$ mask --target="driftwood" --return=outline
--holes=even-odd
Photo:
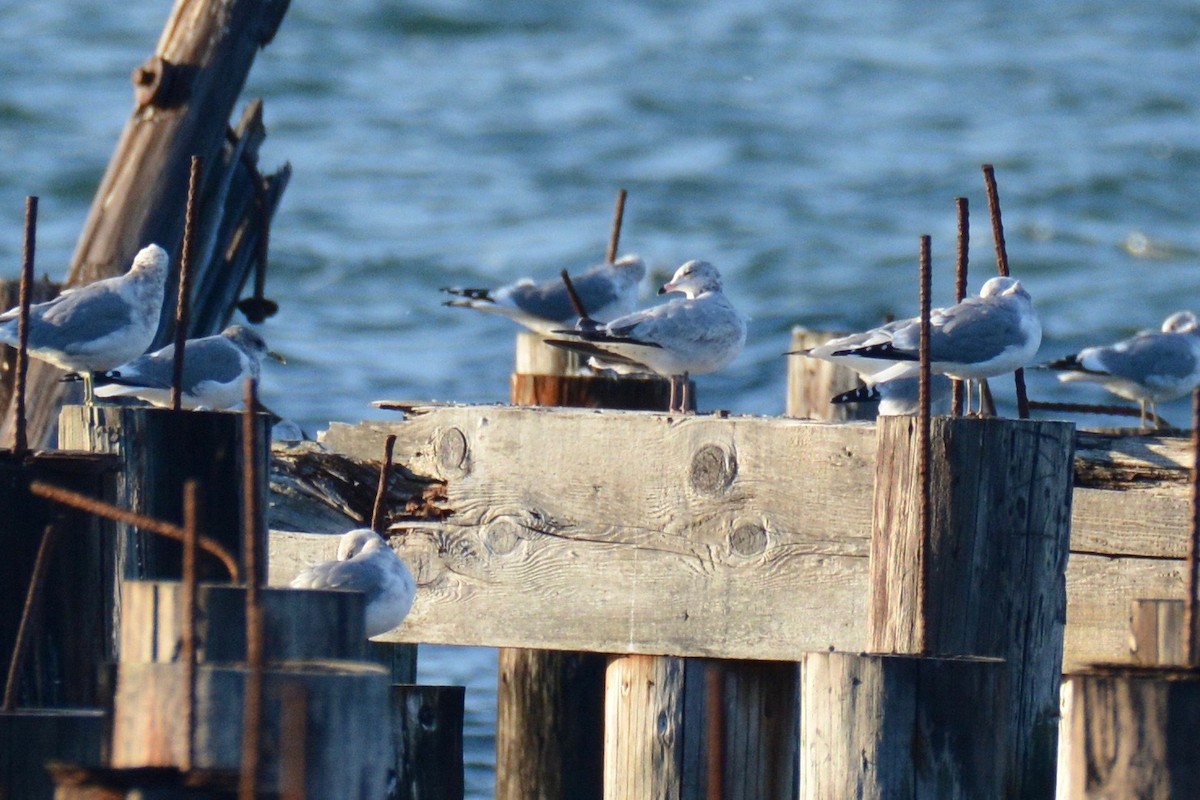
[[[270,41],[288,5],[287,0],[229,0],[177,0],[153,56],[134,73],[136,105],[99,187],[71,263],[66,284],[75,286],[126,272],[135,252],[152,241],[165,247],[176,265],[181,248],[190,159],[197,154],[204,162],[196,258],[192,266],[193,290],[190,336],[213,334],[228,321],[236,298],[258,254],[258,244],[290,175],[288,166],[266,179],[257,172],[258,149],[264,139],[260,104],[252,104],[234,132],[227,125],[258,49]],[[36,360],[29,371],[29,443],[42,448],[54,441],[59,408],[73,388],[59,382],[60,371]],[[173,315],[164,313],[154,348],[172,340]],[[12,441],[13,413],[10,403],[0,429],[0,444]],[[171,276],[165,296],[175,298],[175,274]]]

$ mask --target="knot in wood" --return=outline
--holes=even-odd
[[[135,99],[138,107],[142,108],[153,105],[157,107],[166,107],[166,101],[172,75],[172,65],[157,55],[150,58],[140,66],[133,70],[132,79],[135,90]]]
[[[728,488],[736,477],[737,465],[734,455],[725,451],[722,447],[710,444],[700,448],[693,456],[690,473],[690,484],[699,492],[710,494],[717,494]]]
[[[738,527],[730,534],[729,543],[731,551],[739,555],[749,557],[759,555],[766,549],[767,541],[767,533],[762,527],[752,524],[745,524]]]
[[[494,555],[505,555],[515,550],[521,539],[521,527],[515,522],[508,519],[500,519],[489,524],[484,533],[484,543],[487,550]]]
[[[465,435],[457,428],[451,427],[441,432],[436,441],[435,450],[438,464],[444,476],[460,477],[464,476],[469,472],[468,447]]]

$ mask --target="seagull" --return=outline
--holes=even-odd
[[[894,321],[864,332],[851,334],[831,339],[817,346],[803,350],[788,351],[785,355],[800,355],[819,359],[848,368],[857,373],[868,385],[872,384],[872,376],[891,365],[876,358],[866,357],[853,354],[858,348],[889,342],[895,331],[909,324],[909,319]],[[848,354],[833,356],[834,352],[843,352]]]
[[[878,402],[877,414],[881,416],[896,415],[912,416],[920,413],[919,398],[919,377],[895,379],[866,386],[861,386],[834,396],[829,402],[836,404]],[[952,396],[952,381],[944,375],[931,375],[930,386],[930,412],[932,416],[949,414]]]
[[[156,333],[163,304],[169,254],[161,247],[152,243],[137,253],[127,274],[63,291],[57,298],[30,307],[28,349],[30,355],[65,370],[78,372],[83,378],[87,405],[93,402],[93,375],[127,362],[146,351]],[[17,347],[19,307],[0,314],[0,342]]]
[[[978,297],[969,298],[951,307],[932,310],[930,317],[930,367],[932,372],[971,382],[1014,371],[1028,364],[1036,355],[1041,339],[1041,325],[1029,294],[1018,280],[1008,277],[994,277],[983,284]],[[892,329],[882,341],[853,345],[831,352],[831,356],[876,359],[886,362],[884,368],[869,375],[873,384],[900,378],[916,376],[919,372],[920,319],[912,318]]]
[[[416,583],[409,568],[378,534],[370,528],[359,528],[343,534],[340,540],[336,560],[320,563],[302,572],[291,581],[290,587],[301,589],[336,589],[362,591],[366,594],[366,634],[368,638],[383,634],[399,626],[412,607],[416,591]]]
[[[546,339],[547,344],[591,356],[604,363],[630,366],[667,377],[671,380],[670,411],[684,411],[689,407],[688,375],[713,372],[727,365],[743,348],[746,335],[746,322],[723,293],[720,275],[716,267],[705,261],[691,260],[679,267],[671,280],[659,290],[659,295],[676,291],[684,295],[660,305],[625,315],[605,324],[584,318],[574,330],[556,330],[551,333],[563,338]]]
[[[261,358],[265,356],[282,361],[281,357],[270,351],[261,336],[252,329],[236,324],[228,327],[218,335],[189,340],[185,344],[181,389],[181,404],[182,408],[219,410],[230,408],[242,402],[246,378],[259,379]],[[159,350],[144,355],[101,375],[95,393],[98,397],[136,397],[159,407],[170,407],[175,351],[174,343]]]
[[[1060,382],[1095,382],[1113,394],[1126,399],[1138,401],[1141,409],[1140,425],[1147,427],[1147,404],[1153,416],[1157,417],[1157,402],[1173,400],[1190,392],[1200,383],[1200,322],[1191,311],[1181,311],[1168,316],[1158,331],[1145,331],[1111,345],[1088,347],[1075,354],[1044,364],[1045,368],[1057,370]]]
[[[527,279],[495,289],[479,289],[444,287],[442,291],[459,296],[443,305],[470,308],[506,316],[537,334],[547,335],[578,318],[563,280],[556,278],[539,284]],[[608,320],[631,312],[635,305],[638,285],[646,274],[646,263],[637,255],[627,255],[611,263],[603,263],[592,267],[577,277],[572,277],[572,283],[589,317],[599,320]]]

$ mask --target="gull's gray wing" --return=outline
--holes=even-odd
[[[1196,371],[1198,366],[1193,337],[1189,334],[1160,334],[1140,335],[1111,346],[1087,348],[1079,353],[1077,360],[1085,371],[1110,374],[1154,388],[1164,382],[1173,384]]]
[[[370,603],[382,594],[387,578],[384,568],[375,559],[367,558],[358,560],[335,561],[319,564],[302,573],[292,582],[292,586],[299,588],[356,590],[366,593],[366,603]]]
[[[113,284],[103,281],[64,294],[53,300],[32,307],[30,315],[30,346],[36,348],[52,348],[68,353],[86,352],[92,342],[129,324],[133,319],[134,309]]]
[[[223,336],[218,335],[189,341],[184,349],[184,367],[181,387],[186,393],[204,381],[213,381],[224,384],[238,380],[242,374],[243,367],[239,348]],[[105,382],[164,389],[170,389],[174,366],[174,345],[172,344],[116,368],[105,375]]]
[[[1023,341],[1025,335],[1021,328],[1021,308],[1014,302],[965,302],[950,308],[936,311],[931,316],[930,349],[931,361],[965,364],[985,362],[1002,354],[1005,349]],[[915,359],[919,351],[920,331],[919,321],[913,319],[909,324],[896,331],[891,339],[893,347]]]

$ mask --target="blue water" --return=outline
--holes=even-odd
[[[914,314],[918,236],[933,235],[936,303],[952,299],[956,195],[971,199],[973,288],[995,271],[980,164],[996,164],[1012,269],[1034,296],[1045,327],[1042,355],[1048,358],[1154,326],[1175,309],[1198,306],[1200,238],[1200,6],[1183,0],[1138,4],[1108,0],[931,3],[750,0],[735,3],[581,2],[295,2],[273,44],[259,56],[246,94],[264,96],[269,137],[262,154],[267,167],[290,161],[295,170],[275,226],[268,292],[283,308],[262,332],[292,363],[266,369],[265,400],[312,431],[338,420],[387,416],[367,404],[379,398],[489,402],[506,400],[513,347],[507,322],[439,306],[437,287],[451,283],[489,284],[583,267],[603,257],[615,191],[629,189],[622,251],[641,253],[661,277],[687,258],[704,257],[722,268],[732,300],[752,318],[747,350],[727,371],[698,379],[701,406],[755,414],[780,414],[784,404],[785,350],[793,324],[850,329],[876,324],[885,313]],[[40,195],[39,269],[62,277],[94,190],[132,105],[129,71],[151,53],[171,4],[161,1],[0,2],[0,262],[18,270],[23,197]],[[494,663],[488,651],[431,648],[423,657],[423,680],[468,684],[468,780],[472,797],[491,794]],[[1033,398],[1108,402],[1098,389],[1059,387],[1050,377],[1031,373]],[[1188,420],[1183,399],[1161,409],[1177,425]],[[1012,388],[996,382],[1001,409],[1011,408]]]

